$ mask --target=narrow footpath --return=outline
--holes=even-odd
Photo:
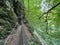
[[[30,31],[29,33],[27,26],[26,28],[25,24],[23,24],[19,26],[18,27],[15,32],[15,34],[11,35],[9,39],[6,44],[7,45],[28,45],[28,41],[31,37]]]

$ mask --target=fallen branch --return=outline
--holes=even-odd
[[[45,13],[47,14],[48,13],[59,5],[60,5],[60,2],[55,5],[50,9]]]
[[[42,45],[47,45],[46,41],[35,31],[34,30],[34,35],[36,35],[39,40],[40,41]]]
[[[48,13],[59,5],[60,5],[60,2],[58,3],[51,8],[46,12],[42,14],[39,18],[40,19],[43,15]]]

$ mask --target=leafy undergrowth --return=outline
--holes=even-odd
[[[32,33],[34,33],[35,30],[38,33],[39,36],[37,36],[34,34],[33,38],[31,39],[31,41],[29,42],[29,45],[41,45],[41,42],[38,37],[40,37],[41,36],[44,39],[47,44],[47,45],[60,45],[60,5],[57,6],[56,8],[52,9],[53,10],[48,13],[48,19],[46,19],[46,16],[47,14],[44,15],[39,19],[40,16],[41,16],[44,12],[47,12],[47,10],[48,10],[59,2],[60,2],[60,0],[36,0],[35,2],[34,0],[29,0],[29,3],[28,0],[24,0],[24,4],[25,4],[25,16],[26,16],[26,18],[28,21],[31,27],[33,27],[34,30],[32,30]],[[8,6],[5,7],[4,6],[0,6],[0,39],[3,39],[7,37],[7,34],[10,34],[15,25],[16,24],[17,16],[15,14],[13,10],[13,3],[12,0],[9,1],[9,0],[0,0],[0,1],[3,1],[4,5],[6,4]],[[46,25],[46,22],[48,23],[48,25]],[[28,4],[29,4],[29,7],[28,7]],[[48,28],[48,30],[45,29]],[[28,13],[30,14],[28,15]],[[2,44],[1,42],[0,44]],[[20,1],[20,0],[17,0]],[[17,9],[20,10],[20,9]],[[46,21],[46,20],[48,20]],[[47,33],[47,32],[49,32]]]
[[[29,45],[41,45],[41,43],[35,35],[35,38],[33,38],[29,41]]]
[[[5,6],[0,6],[0,39],[4,39],[10,34],[16,23],[17,17],[14,12],[11,4],[13,3],[9,2],[9,0],[5,1],[6,0],[2,0],[0,1],[5,4],[2,4],[7,6],[3,7]],[[7,5],[8,2],[9,5]]]
[[[4,45],[4,41],[2,40],[0,40],[0,45]]]

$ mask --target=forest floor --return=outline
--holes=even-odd
[[[29,40],[31,40],[31,36],[32,38],[30,31],[29,33],[29,28],[24,24],[20,25],[19,25],[15,31],[16,32],[12,35],[7,36],[9,37],[9,39],[6,44],[6,45],[28,45]],[[36,31],[34,33],[36,37],[37,35],[37,37],[41,43],[43,45],[47,45],[44,39],[39,35],[38,34]],[[22,41],[23,39],[23,43]],[[25,43],[26,44],[24,44],[24,43]]]
[[[23,34],[23,35],[26,35],[25,37],[26,37],[25,40],[27,40],[28,41],[31,38],[31,35],[30,32],[28,31],[28,28],[24,24],[23,25],[19,25],[17,28],[14,34],[10,36],[9,40],[7,41],[6,45],[21,45],[20,42],[22,38],[21,36],[22,34],[21,34],[21,27],[23,29],[23,33],[25,29],[25,32],[26,34]],[[24,26],[22,27],[22,26]],[[29,39],[27,40],[27,39]],[[27,36],[27,37],[26,36]]]

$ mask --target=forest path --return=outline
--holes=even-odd
[[[6,44],[7,45],[28,45],[28,41],[31,37],[30,31],[29,33],[27,26],[26,28],[25,24],[21,25],[20,24],[16,30],[15,34],[11,35],[9,39]]]
[[[28,43],[31,38],[32,37],[30,32],[29,31],[28,27],[24,24],[22,22],[22,25],[19,25],[15,31],[16,32],[12,35],[10,35],[10,38],[8,35],[9,39],[8,41],[7,39],[7,43],[4,45],[30,45]],[[39,34],[35,31],[34,35],[37,36],[37,37],[40,41],[42,45],[47,45],[44,39],[39,35],[37,35]]]

